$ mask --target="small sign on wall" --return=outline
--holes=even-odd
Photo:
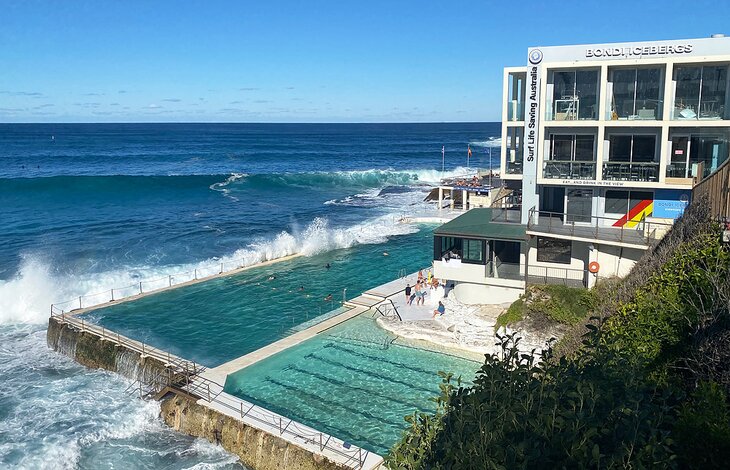
[[[675,219],[682,215],[690,200],[691,192],[687,190],[655,190],[653,216],[659,218]]]

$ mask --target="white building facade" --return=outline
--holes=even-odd
[[[526,66],[504,69],[501,172],[508,185],[521,194],[521,216],[529,236],[527,264],[550,266],[560,264],[583,270],[594,260],[605,276],[625,274],[646,248],[647,242],[660,236],[688,204],[694,179],[707,175],[728,158],[730,137],[730,38],[716,37],[703,39],[529,48]]]
[[[653,242],[662,237],[690,201],[693,184],[723,163],[730,153],[730,37],[714,37],[702,39],[529,48],[525,66],[504,68],[501,168],[502,182],[512,193],[513,206],[498,209],[518,211],[526,235],[520,249],[519,277],[527,282],[569,279],[591,287],[599,277],[621,276],[628,272]],[[435,270],[469,286],[474,297],[479,297],[477,286],[490,284],[494,279],[463,278],[442,268],[435,252]],[[500,264],[499,256],[487,254],[493,278]]]

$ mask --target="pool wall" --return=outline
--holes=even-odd
[[[75,327],[73,323],[65,322],[55,317],[50,317],[47,332],[47,343],[50,348],[71,358],[81,364],[90,368],[105,369],[136,381],[149,382],[153,378],[165,373],[166,369],[164,362],[154,357],[145,357],[139,352],[125,346],[121,340],[113,339],[114,333],[107,330],[108,339],[89,331]],[[117,338],[127,339],[116,334]]]
[[[172,384],[158,390],[154,388],[155,398],[161,399],[161,418],[172,428],[192,436],[203,438],[220,445],[228,451],[238,456],[246,466],[255,470],[294,468],[303,470],[358,469],[372,469],[380,467],[383,458],[352,445],[339,454],[333,454],[327,444],[330,440],[337,443],[336,439],[318,432],[319,438],[325,440],[323,447],[312,440],[300,445],[282,431],[263,429],[214,409],[210,398],[217,393],[207,389],[207,400],[189,394],[188,390],[195,390],[189,385],[180,389]],[[198,365],[157,349],[148,347],[145,351],[143,344],[95,325],[86,324],[75,315],[59,315],[50,317],[47,332],[47,342],[50,348],[73,359],[84,366],[111,371],[144,384],[176,383],[175,374],[181,375],[181,364],[185,365],[185,373],[199,374]],[[283,416],[278,423],[281,427]]]
[[[258,470],[293,469],[310,470],[321,469],[326,470],[352,468],[352,466],[336,463],[323,456],[297,446],[283,438],[257,428],[182,396],[174,395],[161,400],[161,416],[167,425],[180,432],[219,444],[228,451],[237,455],[247,467]]]

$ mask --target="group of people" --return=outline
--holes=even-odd
[[[431,270],[428,271],[427,276],[424,276],[423,271],[419,269],[417,281],[414,287],[411,287],[409,282],[405,289],[405,299],[407,305],[413,305],[414,300],[417,305],[424,305],[425,301],[425,298],[429,291],[436,291],[440,285],[439,280],[433,277]],[[434,318],[438,315],[443,315],[445,312],[445,308],[442,302],[440,300],[433,316]]]
[[[465,179],[460,179],[455,182],[455,186],[460,187],[473,187],[477,188],[482,186],[482,182],[481,181],[477,176],[473,176],[471,180]]]

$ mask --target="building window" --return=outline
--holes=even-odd
[[[480,264],[485,264],[485,251],[486,240],[470,239],[446,236],[434,236],[434,260],[440,260],[444,259],[449,260],[454,259],[461,260],[465,263]]]
[[[506,155],[506,174],[522,174],[523,170],[523,152],[522,143],[524,131],[524,127],[508,127],[507,130]]]
[[[727,75],[728,65],[695,66],[679,66],[675,68],[674,77],[676,84],[673,119],[680,120],[689,120],[706,119],[711,120],[728,118],[726,103],[727,99]]]
[[[633,135],[629,134],[623,135],[609,135],[609,156],[608,161],[604,162],[603,178],[607,180],[642,181],[658,182],[659,164],[657,157],[657,135]]]
[[[550,263],[569,264],[571,263],[572,253],[572,243],[570,240],[566,240],[542,237],[538,237],[537,242],[537,261]]]
[[[609,119],[648,120],[654,120],[661,119],[663,89],[662,68],[631,68],[629,69],[615,69],[611,71],[611,80],[608,85],[609,105]]]
[[[550,145],[551,151],[549,157],[543,164],[543,178],[576,179],[595,179],[595,135],[568,135],[550,134]]]
[[[604,212],[607,214],[622,216],[628,214],[630,209],[645,200],[653,200],[653,193],[649,191],[636,191],[614,190],[607,190],[605,196],[605,208]]]
[[[575,70],[553,71],[551,85],[553,90],[552,109],[548,113],[548,119],[555,120],[591,120],[597,118],[598,102],[598,69],[579,69]]]
[[[484,252],[485,244],[485,240],[467,239],[463,239],[463,255],[464,253],[463,261],[467,263],[480,264],[484,264],[485,260]]]
[[[524,121],[524,101],[526,77],[526,72],[508,73],[508,121]]]

